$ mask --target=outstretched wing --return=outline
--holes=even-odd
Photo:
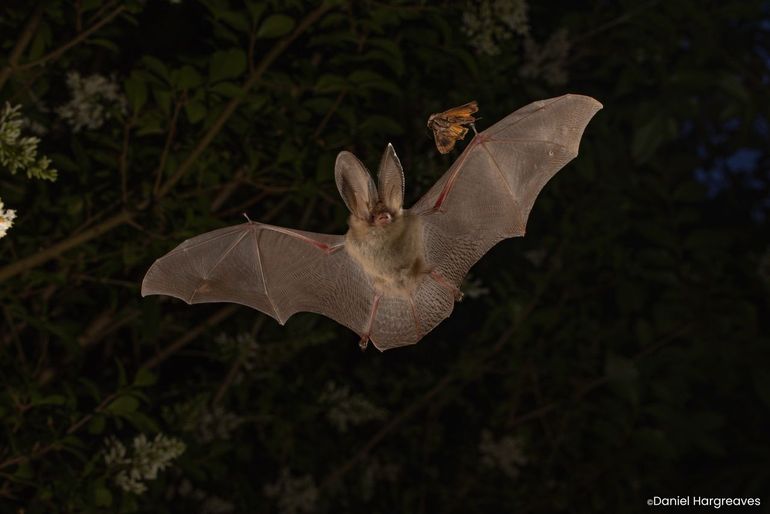
[[[172,251],[155,261],[144,278],[141,291],[143,296],[158,294],[176,297],[188,303],[227,302],[243,304],[270,315],[282,324],[294,313],[304,311],[322,314],[361,334],[366,331],[375,294],[369,279],[343,248],[345,237],[300,231],[253,222],[212,231],[185,241]]]
[[[585,127],[602,105],[591,97],[570,94],[532,103],[516,111],[481,133],[476,135],[453,165],[409,211],[422,216],[425,228],[424,234],[427,262],[448,279],[458,286],[470,267],[501,239],[524,235],[528,216],[538,194],[551,177],[578,154],[578,148]]]

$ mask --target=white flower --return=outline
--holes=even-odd
[[[475,47],[478,53],[490,55],[496,55],[500,53],[499,43],[511,38],[514,33],[523,36],[529,35],[528,8],[527,0],[470,0],[464,13],[462,31],[469,37],[471,45]]]
[[[319,398],[319,402],[327,406],[327,418],[331,424],[341,432],[346,432],[349,426],[356,426],[371,420],[385,418],[386,411],[375,406],[362,395],[358,394],[352,394],[347,386],[339,387],[332,382],[328,382]]]
[[[83,127],[91,130],[100,128],[111,115],[111,109],[116,109],[122,112],[126,111],[126,99],[120,92],[118,84],[113,80],[97,74],[82,78],[78,72],[74,71],[67,74],[67,85],[70,90],[72,98],[68,103],[56,109],[56,113],[72,127],[74,132],[79,132]]]
[[[465,284],[463,285],[462,290],[464,295],[471,299],[475,299],[489,294],[490,290],[484,286],[480,278],[468,275],[465,280]]]
[[[51,160],[44,156],[38,156],[38,146],[40,139],[36,137],[22,137],[22,127],[25,123],[25,119],[20,115],[21,105],[12,106],[7,102],[0,112],[0,165],[8,169],[12,175],[20,171],[25,171],[28,177],[32,177],[50,180],[55,180],[57,172],[50,168]]]
[[[189,424],[187,428],[195,432],[197,439],[203,443],[207,443],[217,439],[222,440],[226,440],[230,438],[232,434],[244,421],[241,417],[231,412],[226,411],[223,407],[216,405],[213,407],[204,407],[200,409],[195,417],[194,423]]]
[[[11,209],[4,209],[4,204],[1,198],[0,201],[0,239],[6,235],[8,229],[10,229],[16,216],[16,211]]]
[[[118,469],[114,479],[117,486],[124,491],[140,495],[148,489],[144,481],[156,479],[159,471],[163,470],[169,466],[172,460],[181,455],[185,449],[184,443],[176,439],[158,433],[153,441],[148,441],[144,433],[134,437],[131,457],[127,455],[127,451],[124,445],[113,437],[107,438],[106,442],[107,448],[104,453],[105,462],[108,467]]]
[[[282,514],[296,514],[302,512],[312,512],[318,499],[319,493],[312,476],[308,475],[297,477],[293,476],[288,469],[284,468],[280,476],[275,482],[264,487],[264,492],[267,497],[276,499],[279,507]]]
[[[527,460],[523,450],[523,446],[520,440],[510,436],[505,436],[496,441],[487,429],[482,432],[482,437],[479,447],[481,455],[481,462],[486,466],[498,469],[511,479],[517,478],[519,474],[519,470],[522,465],[526,464]]]
[[[544,44],[540,45],[528,36],[524,40],[524,61],[520,69],[520,74],[527,78],[536,78],[541,77],[550,85],[564,85],[567,81],[567,61],[570,45],[567,29],[559,29],[551,35]]]

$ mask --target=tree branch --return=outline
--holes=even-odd
[[[41,2],[32,15],[24,28],[11,53],[8,63],[0,72],[0,91],[5,83],[11,76],[14,72],[18,62],[22,54],[28,45],[37,28],[42,17],[43,6]]]

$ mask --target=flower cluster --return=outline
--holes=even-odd
[[[463,23],[462,30],[469,38],[471,43],[479,54],[496,55],[500,53],[500,43],[510,38],[515,34],[523,36],[529,35],[528,5],[526,0],[470,0],[463,15]]]
[[[0,239],[6,235],[8,229],[10,229],[16,216],[15,210],[9,209],[4,209],[4,204],[1,198],[0,201]]]
[[[188,479],[183,479],[177,488],[170,489],[166,495],[166,500],[172,500],[177,497],[195,502],[199,507],[200,514],[227,514],[235,510],[235,506],[231,503],[218,496],[209,494],[205,491],[195,487]]]
[[[225,361],[231,362],[236,360],[240,362],[239,368],[233,380],[233,384],[240,384],[245,377],[245,373],[252,372],[256,367],[259,357],[260,345],[252,335],[248,333],[242,333],[232,337],[222,332],[216,337],[215,342],[219,347],[221,358]]]
[[[349,426],[356,426],[371,420],[385,418],[386,411],[375,406],[362,395],[358,394],[352,394],[347,386],[339,387],[332,382],[328,382],[319,398],[319,402],[328,407],[326,415],[330,423],[341,432],[346,432]]]
[[[223,407],[216,405],[212,407],[204,407],[197,412],[194,420],[194,424],[190,425],[200,443],[208,443],[215,440],[226,440],[230,438],[232,434],[244,421],[241,417],[231,412],[226,411]]]
[[[38,146],[40,139],[32,136],[22,137],[22,127],[25,122],[20,113],[21,105],[12,106],[7,102],[0,112],[0,164],[14,174],[20,171],[26,172],[29,178],[37,178],[51,180],[55,180],[57,172],[50,167],[51,162],[48,157],[38,155]]]
[[[482,458],[482,464],[489,467],[498,469],[509,478],[514,479],[518,477],[521,466],[527,463],[527,459],[524,453],[522,444],[520,440],[510,436],[505,436],[496,441],[488,430],[483,430],[479,447]]]
[[[468,275],[462,288],[462,291],[465,296],[471,299],[476,299],[489,294],[490,290],[487,286],[486,288],[480,278],[474,276]]]
[[[78,72],[72,71],[67,76],[67,84],[72,97],[68,103],[56,109],[56,113],[72,127],[74,132],[78,132],[84,128],[93,130],[100,128],[111,115],[114,108],[121,112],[126,112],[126,99],[120,92],[118,84],[114,81],[97,74],[82,78]]]
[[[570,47],[567,29],[559,29],[553,33],[545,43],[541,45],[536,42],[530,37],[526,37],[524,43],[524,56],[523,63],[520,69],[520,74],[526,78],[535,78],[542,77],[545,82],[553,86],[562,85],[567,82],[567,59]]]
[[[306,475],[296,477],[291,474],[289,470],[284,468],[280,476],[275,482],[264,487],[264,492],[267,497],[275,499],[282,514],[297,514],[303,512],[313,512],[318,499],[319,493],[312,476]]]
[[[132,455],[129,456],[126,448],[121,442],[114,438],[108,438],[106,442],[107,448],[104,455],[105,461],[108,467],[113,467],[118,469],[114,479],[117,486],[124,491],[136,494],[142,494],[148,489],[144,481],[156,479],[159,471],[163,470],[170,465],[171,461],[181,455],[185,449],[185,444],[179,440],[158,433],[153,441],[149,441],[143,433],[134,438]]]

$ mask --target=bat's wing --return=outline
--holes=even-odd
[[[243,304],[270,315],[282,324],[294,313],[304,311],[322,314],[361,334],[367,330],[375,291],[364,273],[343,248],[344,236],[320,234],[289,229],[253,222],[212,231],[187,240],[152,264],[142,283],[142,295],[162,294],[178,298],[188,303],[227,302]]]
[[[585,127],[602,105],[591,97],[572,94],[528,104],[476,136],[450,168],[410,211],[421,216],[425,227],[424,235],[427,263],[455,285],[459,285],[470,267],[501,239],[524,235],[528,216],[538,194],[551,177],[578,154],[578,148]]]

